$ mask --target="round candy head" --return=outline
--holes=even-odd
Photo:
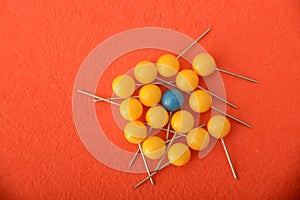
[[[182,106],[184,101],[184,98],[182,94],[179,90],[175,89],[170,89],[165,92],[162,97],[162,104],[165,109],[172,112],[179,110]]]
[[[189,162],[191,155],[191,151],[190,153],[189,147],[182,143],[176,143],[171,146],[168,152],[168,156],[169,162],[176,166],[182,166]]]
[[[157,69],[154,63],[153,63],[149,61],[141,61],[135,66],[134,71],[134,76],[138,82],[146,84],[153,82],[155,79],[157,75]]]
[[[170,54],[163,54],[157,61],[157,69],[159,73],[160,74],[165,77],[171,77],[175,75],[178,72],[179,68],[179,62],[175,56]]]
[[[196,112],[201,113],[208,111],[210,109],[212,102],[212,100],[211,95],[206,92],[202,90],[195,90],[190,96],[189,100],[189,104],[192,110]]]
[[[120,113],[123,118],[129,121],[134,120],[136,120],[142,115],[143,111],[143,107],[141,103],[136,99],[130,98],[123,100],[120,106]]]
[[[190,131],[189,132],[186,137],[187,144],[190,145],[188,146],[194,150],[199,151],[205,148],[206,148],[209,143],[210,140],[208,132],[205,129],[201,128],[195,128]]]
[[[188,92],[192,91],[198,86],[199,80],[198,76],[194,71],[187,69],[186,69],[179,72],[176,77],[176,84],[179,89],[183,91]]]
[[[153,106],[147,111],[146,116],[146,120],[149,125],[153,128],[158,129],[162,128],[167,124],[169,120],[169,116],[167,111],[161,106]]]
[[[213,57],[206,53],[203,53],[199,54],[195,57],[194,58],[192,62],[193,70],[198,74],[201,76],[207,76],[211,74],[212,74],[216,67],[215,61],[214,61]]]
[[[160,102],[162,93],[160,88],[156,85],[152,84],[147,84],[142,87],[139,92],[139,99],[143,105],[148,106],[148,107],[153,106],[159,103]]]
[[[189,112],[185,110],[182,110],[178,111],[172,116],[171,121],[171,125],[174,131],[177,132],[182,133],[186,133],[190,131],[193,128],[194,124],[194,119],[193,115]]]
[[[124,74],[126,75],[120,75],[116,77],[113,81],[112,86],[113,91],[115,95],[122,98],[126,98],[132,95],[135,89],[135,83],[133,79],[133,78],[128,75]]]
[[[224,137],[229,133],[230,129],[230,124],[229,120],[225,117],[220,115],[216,115],[209,120],[207,125],[208,131],[212,136],[219,139]]]
[[[151,136],[144,140],[143,144],[142,145],[142,150],[145,156],[150,159],[157,159],[162,157],[163,156],[166,149],[165,141],[163,140],[159,137],[155,136]]]
[[[147,129],[145,125],[142,122],[138,121],[132,121],[128,123],[127,124],[124,130],[124,135],[127,141],[134,144],[138,144],[142,142],[147,136]]]

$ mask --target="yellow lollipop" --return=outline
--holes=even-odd
[[[199,151],[205,149],[208,145],[210,140],[208,132],[205,129],[201,128],[195,128],[190,131],[189,132],[186,137],[187,144],[190,145],[188,146],[194,150]]]
[[[169,54],[165,54],[161,56],[160,56],[158,60],[157,61],[157,69],[159,73],[160,74],[165,77],[171,77],[173,76],[178,72],[179,68],[179,62],[177,58],[173,55]]]
[[[209,120],[207,126],[209,134],[216,138],[221,140],[224,150],[232,172],[235,179],[238,179],[236,172],[234,168],[228,151],[225,142],[224,137],[229,133],[230,129],[230,124],[229,120],[225,117],[220,115],[216,115]]]
[[[149,125],[153,128],[158,129],[162,128],[168,123],[169,119],[169,115],[167,111],[161,106],[153,106],[147,111],[146,116],[146,120]]]
[[[163,141],[160,137],[155,136],[151,136],[144,140],[143,144],[142,145],[142,150],[145,156],[149,158],[150,159],[157,159],[163,156],[166,149],[165,143],[164,139]]]
[[[150,83],[154,81],[157,75],[157,69],[154,63],[153,63],[149,61],[141,61],[135,66],[134,71],[134,76],[138,82],[139,81],[141,83],[146,84]]]
[[[189,162],[191,155],[191,151],[190,153],[189,147],[182,143],[175,143],[177,144],[173,144],[169,149],[168,154],[168,158],[170,163],[176,166],[182,166]]]
[[[143,111],[143,107],[141,103],[136,99],[132,98],[128,98],[128,99],[123,100],[121,104],[120,105],[120,113],[123,118],[129,121],[135,120],[139,118],[142,115]]]
[[[186,69],[179,72],[176,77],[176,84],[179,89],[186,92],[192,91],[198,86],[199,80],[197,75],[194,71]]]
[[[216,115],[209,120],[207,125],[208,131],[212,136],[219,139],[224,137],[229,133],[230,129],[230,124],[229,120],[225,117],[220,115]]]
[[[142,142],[147,136],[147,129],[145,125],[142,122],[138,121],[132,121],[126,124],[124,131],[124,135],[127,141],[134,144],[138,144]]]
[[[162,94],[161,90],[157,85],[151,84],[147,84],[142,87],[139,92],[139,100],[140,100],[142,104],[149,107],[158,104],[161,99]]]
[[[216,67],[216,64],[212,56],[207,53],[201,53],[194,57],[192,64],[194,71],[201,76],[207,76],[213,73],[215,71],[213,70],[218,70],[220,72],[237,77],[251,82],[257,83],[258,81],[254,79],[247,77],[222,69]]]
[[[212,74],[216,67],[216,64],[212,56],[207,53],[201,53],[194,57],[193,61],[192,62],[193,70],[198,74],[201,76],[207,76],[211,74]]]
[[[177,132],[182,133],[186,133],[190,131],[193,128],[194,124],[194,119],[193,115],[189,112],[185,110],[182,110],[178,111],[172,116],[171,121],[171,125],[174,131]]]
[[[189,104],[192,110],[196,112],[201,113],[205,112],[209,110],[212,104],[212,99],[210,94],[202,90],[195,90],[190,96],[189,100]]]
[[[132,95],[135,89],[135,83],[133,79],[133,78],[128,75],[124,74],[125,75],[120,75],[118,76],[113,80],[112,87],[114,94],[122,98],[126,98]]]

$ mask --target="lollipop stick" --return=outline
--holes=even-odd
[[[139,152],[140,152],[140,149],[138,148],[130,163],[129,164],[129,168],[132,166],[135,161],[137,157]]]
[[[105,98],[105,99],[110,101],[117,100],[123,100],[128,98],[114,97],[112,98]],[[92,100],[95,102],[100,102],[104,100],[102,100],[96,99]],[[137,98],[140,96],[132,96],[129,98]]]
[[[170,120],[169,120],[167,128],[166,138],[166,142],[169,138],[170,126]],[[172,113],[173,112],[170,112],[169,119],[171,119]]]
[[[175,135],[176,132],[172,130],[169,129],[170,134],[171,133],[174,133]],[[165,128],[163,128],[160,130],[167,131],[169,130]],[[177,134],[178,134],[178,133],[177,132]]]
[[[155,78],[161,81],[166,84],[176,88],[176,85],[175,85],[170,82],[168,82],[158,77]]]
[[[210,28],[209,28],[203,33],[194,41],[185,49],[177,56],[177,60],[178,59],[181,57],[191,48],[202,38],[212,29]]]
[[[150,177],[150,170],[148,166],[147,161],[145,157],[140,144],[138,144],[139,149],[141,153],[142,157],[143,160],[148,174]],[[156,185],[155,184],[153,180],[151,176],[150,178],[150,182],[151,180],[152,185]]]
[[[156,174],[161,170],[170,165],[169,161],[168,163],[167,163],[164,165],[159,169],[153,172],[148,176],[145,178],[140,182],[136,185],[135,185],[133,189],[136,189],[140,186],[150,178]]]
[[[96,99],[104,101],[115,105],[119,106],[121,105],[115,102],[111,101],[110,101],[106,99],[92,94],[81,90],[77,90],[79,93],[92,97]]]
[[[226,116],[227,116],[232,119],[242,124],[243,125],[247,126],[248,128],[252,128],[252,126],[247,123],[240,120],[235,117],[220,110],[213,106],[211,106],[212,109],[217,111],[225,115]]]
[[[238,178],[236,172],[234,168],[229,154],[224,140],[222,137],[221,140],[225,153],[230,166],[232,172],[235,179],[237,180]]]
[[[165,82],[153,82],[148,84],[153,84],[157,85],[166,84]],[[137,83],[136,86],[143,86],[146,84],[141,83]]]
[[[178,139],[184,136],[185,135],[180,135],[176,136],[174,140]],[[173,139],[170,139],[165,142],[168,143]]]
[[[237,74],[236,74],[232,72],[228,71],[218,68],[215,69],[219,71],[220,71],[220,72],[234,76],[248,81],[256,83],[259,81],[251,78],[250,78]]]
[[[208,90],[207,90],[204,88],[200,86],[197,86],[198,88],[208,93],[221,101],[233,107],[234,108],[239,108],[237,106],[232,103],[229,102],[223,98],[220,97],[213,93]]]

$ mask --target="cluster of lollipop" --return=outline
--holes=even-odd
[[[106,99],[80,90],[77,91],[95,98],[95,102],[104,101],[111,103],[119,107],[121,117],[127,121],[124,131],[124,135],[127,141],[133,144],[137,144],[138,148],[129,166],[131,166],[139,153],[143,160],[148,176],[133,188],[136,188],[149,179],[154,186],[153,176],[168,165],[183,166],[190,160],[191,154],[190,148],[196,151],[202,151],[208,146],[211,137],[221,140],[234,176],[237,180],[237,176],[232,164],[223,138],[230,132],[230,123],[228,117],[250,128],[250,125],[226,113],[212,105],[212,97],[216,98],[231,106],[236,108],[235,105],[200,86],[199,85],[199,76],[208,76],[216,70],[242,78],[254,82],[258,81],[217,68],[213,57],[207,53],[202,53],[195,56],[192,63],[192,68],[180,70],[180,64],[178,60],[182,55],[176,56],[169,54],[165,54],[159,57],[156,63],[149,61],[140,61],[134,68],[133,73],[133,77],[127,74],[123,74],[118,76],[113,80],[112,87],[114,94],[118,97]],[[206,125],[207,129],[203,129],[205,125],[199,125],[194,118],[195,114],[203,113],[207,112],[210,108],[221,113],[211,117]],[[146,159],[159,160],[155,170],[151,172]],[[150,134],[152,130],[166,131],[166,136],[163,140],[160,136]],[[147,122],[142,122],[141,117],[145,108],[147,109],[145,120]],[[185,142],[176,142],[176,140],[183,137],[186,138]],[[167,81],[163,78],[171,78],[175,77],[174,81]],[[162,92],[162,87],[167,86],[169,87],[166,91]],[[132,96],[138,87],[138,96]],[[188,100],[188,106],[183,107],[185,100]],[[162,163],[167,156],[168,162],[164,164]],[[123,100],[120,104],[114,100]],[[204,36],[203,34],[197,40]],[[174,135],[171,138],[170,133]]]

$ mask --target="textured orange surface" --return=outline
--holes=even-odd
[[[69,1],[65,0],[33,1],[15,1],[1,0],[0,5],[0,82],[1,86],[0,117],[0,199],[200,199],[293,199],[300,198],[300,150],[299,129],[300,105],[299,90],[300,70],[299,66],[300,48],[300,4],[298,0],[252,1],[219,1],[215,0],[193,1],[132,1]],[[164,27],[176,30],[195,38],[209,26],[213,29],[201,42],[205,49],[214,56],[218,65],[226,69],[259,79],[259,84],[254,84],[222,74],[226,88],[227,97],[239,106],[238,110],[227,108],[229,112],[254,125],[251,130],[232,121],[232,133],[225,139],[239,176],[239,181],[234,181],[220,142],[206,158],[199,160],[196,153],[192,153],[192,161],[183,167],[168,167],[154,178],[157,184],[154,188],[148,182],[134,192],[131,187],[146,175],[120,172],[106,167],[91,156],[83,146],[77,134],[72,116],[72,89],[76,74],[83,60],[94,47],[113,34],[130,29],[144,26],[153,26]],[[155,60],[161,54],[156,51],[124,56],[112,64],[105,76],[109,77],[135,64],[142,59]],[[118,140],[116,136],[111,136],[116,143],[125,144],[123,137]],[[114,122],[107,122],[109,131]]]

